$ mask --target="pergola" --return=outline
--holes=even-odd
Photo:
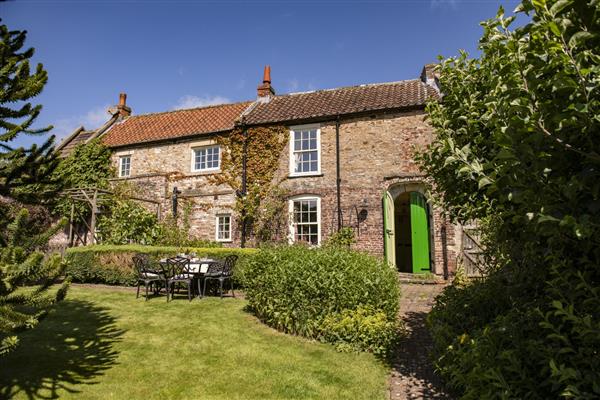
[[[96,225],[96,218],[100,207],[108,202],[112,201],[114,193],[107,190],[92,187],[90,188],[75,188],[67,189],[61,193],[62,196],[67,197],[73,201],[71,207],[69,226],[69,246],[73,246],[74,236],[76,235],[82,240],[78,233],[74,231],[75,208],[75,202],[81,202],[87,205],[91,210],[91,220],[89,225],[84,217],[82,221],[91,233],[91,244],[95,244],[97,240],[95,231]],[[133,196],[125,196],[129,199],[149,203],[156,205],[157,218],[160,220],[161,214],[161,205],[160,201]]]

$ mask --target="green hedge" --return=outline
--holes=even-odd
[[[242,279],[250,306],[259,318],[269,325],[277,329],[336,344],[339,350],[365,350],[380,354],[384,353],[391,347],[398,332],[398,306],[400,291],[396,273],[383,262],[366,254],[333,247],[314,249],[297,246],[263,249],[248,261]]]
[[[258,249],[222,248],[205,248],[183,247],[155,246],[131,245],[96,245],[72,248],[68,249],[65,255],[65,260],[67,264],[66,273],[74,282],[87,283],[102,283],[106,284],[132,286],[136,284],[136,275],[133,267],[132,258],[136,253],[142,253],[150,255],[153,260],[175,255],[179,253],[195,252],[198,257],[221,258],[234,254],[240,256],[236,265],[235,275],[239,274],[249,258],[257,253]]]

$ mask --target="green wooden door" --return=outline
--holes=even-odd
[[[390,266],[395,267],[396,265],[396,245],[395,240],[394,201],[390,193],[386,191],[383,197],[383,208],[384,230],[384,248],[385,260]]]
[[[417,192],[410,192],[411,233],[412,251],[412,265],[413,273],[422,273],[430,271],[429,235],[426,200],[422,194]]]

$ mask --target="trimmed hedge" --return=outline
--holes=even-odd
[[[248,261],[242,279],[250,306],[257,316],[267,324],[282,331],[297,334],[335,344],[339,350],[363,350],[381,354],[389,350],[398,334],[398,311],[400,291],[396,272],[383,262],[369,255],[334,247],[311,249],[301,246],[293,246],[263,249]]]
[[[237,275],[249,258],[257,253],[258,249],[222,248],[204,248],[160,246],[126,245],[96,245],[71,248],[66,251],[65,260],[67,264],[66,273],[74,282],[85,283],[101,283],[113,285],[133,286],[137,283],[132,261],[132,257],[137,253],[149,254],[154,261],[164,257],[173,256],[179,253],[195,252],[198,257],[221,258],[234,254],[240,256],[236,265],[235,275]]]

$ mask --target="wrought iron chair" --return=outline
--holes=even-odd
[[[147,302],[148,296],[148,289],[152,287],[152,284],[156,284],[155,295],[160,289],[159,283],[164,283],[166,289],[166,279],[165,275],[151,268],[151,261],[147,254],[137,254],[133,256],[134,266],[138,276],[136,299],[139,298],[140,287],[142,282],[144,283],[146,293],[145,294],[145,299]]]
[[[185,257],[179,256],[167,259],[167,268],[170,272],[167,281],[167,303],[169,300],[169,295],[171,295],[171,300],[174,295],[174,289],[177,284],[184,284],[187,286],[188,296],[188,300],[192,301],[192,293],[194,274],[190,269],[190,260]]]
[[[203,293],[206,294],[206,289],[207,281],[212,280],[219,280],[220,297],[223,298],[223,285],[226,280],[230,280],[231,289],[233,297],[235,296],[233,285],[233,270],[238,257],[237,255],[228,255],[223,262],[219,263],[214,263],[209,266],[207,271],[204,277],[204,287]]]

